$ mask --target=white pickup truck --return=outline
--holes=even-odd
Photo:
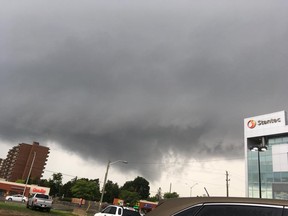
[[[100,212],[93,215],[96,216],[141,216],[140,213],[132,208],[130,208],[114,205],[109,205],[104,209]]]
[[[27,208],[38,209],[47,210],[49,213],[52,207],[52,204],[53,200],[47,195],[39,193],[34,193],[36,194],[31,194],[33,195],[29,197],[27,202],[26,205]]]

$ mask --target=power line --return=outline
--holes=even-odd
[[[46,169],[44,169],[45,172],[49,172],[54,174],[55,173],[60,173],[64,176],[77,177],[77,176],[69,174],[66,174],[61,172],[48,170]]]

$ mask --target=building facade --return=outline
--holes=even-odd
[[[244,139],[245,157],[246,179],[246,196],[251,197],[269,198],[278,199],[288,199],[288,134],[287,115],[285,111],[278,112],[247,118],[244,119]]]
[[[11,182],[0,180],[0,197],[3,196],[11,195],[16,194],[24,194],[24,196],[28,197],[30,193],[31,194],[36,193],[40,193],[44,194],[49,195],[50,191],[50,188],[45,187],[36,185],[28,185],[19,183]],[[26,191],[23,193],[24,189]]]
[[[38,181],[42,176],[45,167],[49,152],[49,148],[44,146],[40,146],[38,142],[33,142],[33,144],[22,143],[10,149],[7,155],[6,159],[3,160],[2,165],[0,172],[0,177],[7,181],[14,182],[19,179],[26,180],[28,176],[32,179]]]

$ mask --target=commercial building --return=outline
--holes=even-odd
[[[0,197],[3,196],[11,195],[16,194],[23,194],[24,189],[25,190],[24,195],[28,197],[30,193],[31,194],[36,193],[40,193],[44,194],[49,195],[50,190],[51,189],[46,187],[35,185],[28,185],[20,183],[10,182],[0,180]]]
[[[49,148],[44,146],[40,146],[38,142],[33,142],[33,144],[28,144],[22,143],[10,149],[7,155],[7,158],[3,160],[2,165],[0,171],[0,177],[7,181],[14,182],[19,179],[26,180],[28,176],[33,180],[38,181],[42,176],[45,167],[49,152]]]
[[[285,111],[281,111],[273,113],[247,118],[244,119],[244,134],[246,178],[246,195],[249,197],[272,198],[277,199],[288,199],[288,134],[287,115]]]

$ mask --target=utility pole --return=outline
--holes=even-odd
[[[229,183],[230,179],[229,178],[229,174],[227,170],[226,173],[226,189],[227,197],[229,197]]]
[[[26,179],[25,185],[22,196],[23,198],[25,195],[25,194],[27,186],[31,173],[34,163],[36,155],[36,152],[34,152],[34,153],[31,165],[29,171],[28,175]]]
[[[205,186],[204,189],[208,197],[210,197],[210,196],[207,189],[206,188]]]

